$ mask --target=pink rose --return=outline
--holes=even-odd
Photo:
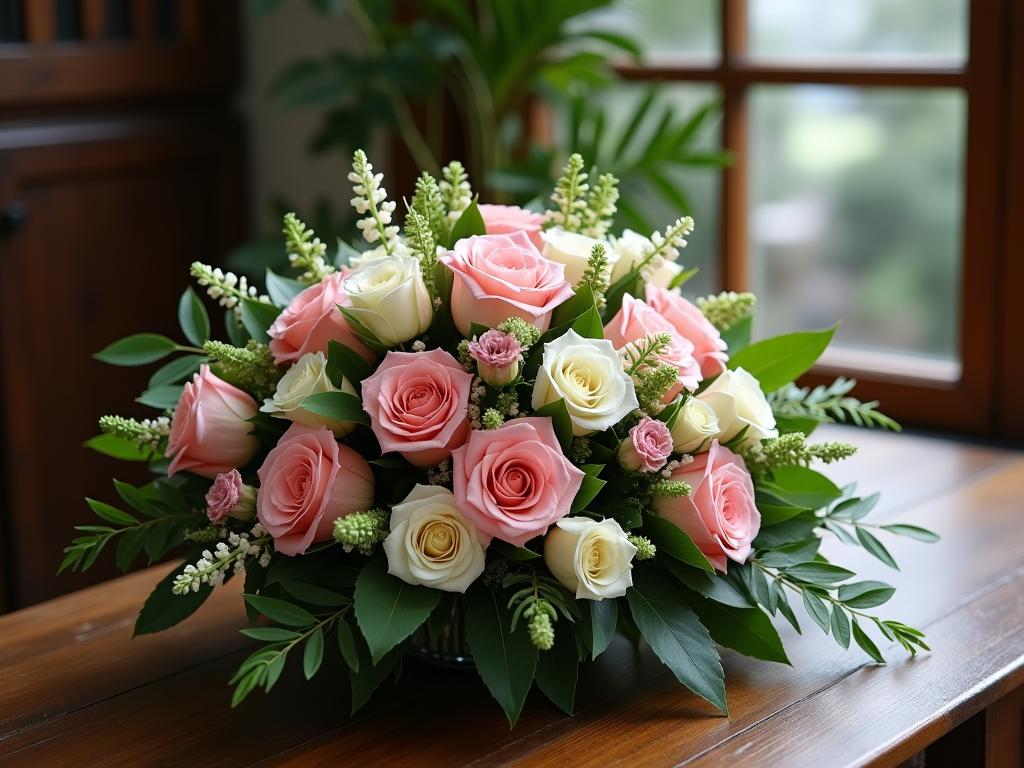
[[[329,340],[339,341],[358,353],[369,363],[373,363],[375,359],[373,352],[365,346],[350,326],[337,306],[347,304],[347,297],[342,287],[344,275],[338,272],[300,292],[281,313],[267,331],[270,338],[269,346],[276,364],[292,363],[309,352],[328,352]]]
[[[207,505],[207,516],[212,524],[221,524],[228,516],[243,520],[248,520],[252,518],[255,507],[256,492],[254,488],[243,483],[241,476],[237,469],[233,469],[229,472],[218,474],[205,497]]]
[[[660,362],[676,367],[679,371],[678,384],[666,393],[664,400],[669,403],[683,388],[694,391],[703,377],[699,366],[693,356],[694,344],[679,334],[673,325],[650,306],[626,293],[624,297],[620,310],[604,328],[605,338],[611,340],[616,349],[621,349],[632,343],[638,343],[651,336],[662,333],[669,334],[671,341],[667,349],[655,358]]]
[[[499,429],[474,431],[467,444],[453,452],[453,483],[457,507],[476,527],[486,542],[495,537],[521,547],[529,540],[544,533],[551,524],[569,513],[572,502],[582,483],[584,474],[562,455],[550,418],[529,417],[510,420]]]
[[[517,206],[486,204],[480,204],[478,208],[484,221],[486,234],[493,235],[511,234],[515,232],[525,232],[538,251],[543,248],[541,233],[543,229],[544,218],[542,214],[526,210]]]
[[[655,496],[654,507],[658,514],[674,523],[691,537],[696,545],[719,571],[726,572],[728,558],[740,563],[745,561],[751,550],[751,543],[759,532],[761,516],[756,506],[753,483],[742,458],[714,440],[708,452],[698,455],[692,463],[681,466],[674,471],[671,479],[689,483],[693,489],[691,495],[674,498]]]
[[[678,289],[671,291],[659,287],[649,281],[645,288],[647,304],[670,323],[682,337],[690,341],[694,346],[693,356],[699,365],[703,378],[708,378],[718,375],[725,370],[728,357],[726,353],[727,347],[718,330],[703,314],[700,309],[683,297]]]
[[[258,471],[260,487],[257,499],[257,514],[259,521],[273,538],[276,550],[286,555],[303,554],[312,543],[330,540],[334,521],[351,513],[372,508],[374,500],[374,479],[370,466],[356,451],[337,442],[332,432],[324,427],[314,429],[294,423],[284,434]]]
[[[518,376],[520,363],[522,358],[522,346],[516,337],[495,329],[491,329],[482,334],[479,339],[475,338],[469,343],[469,353],[477,363],[477,369],[480,376],[485,382],[494,386],[503,386],[509,384]]]
[[[467,414],[472,378],[450,354],[440,348],[424,352],[412,353],[389,351],[375,373],[362,383],[363,408],[370,417],[372,427],[383,452],[396,451],[417,467],[432,466],[449,457],[453,449],[465,443],[470,429]]]
[[[664,466],[673,449],[673,442],[671,432],[665,423],[646,416],[630,430],[626,439],[621,442],[618,454],[619,462],[625,469],[633,471],[656,472]]]
[[[565,278],[563,265],[546,260],[524,232],[515,232],[509,235],[489,235],[464,238],[456,243],[453,249],[439,258],[454,274],[451,304],[452,315],[456,326],[464,336],[468,336],[472,322],[492,327],[511,317],[520,317],[543,331],[548,329],[553,310],[573,295],[572,288]]]
[[[247,393],[215,376],[207,365],[203,365],[190,382],[186,383],[175,410],[167,446],[167,456],[172,459],[168,469],[169,477],[180,471],[188,471],[209,478],[247,464],[252,458],[259,446],[258,438],[251,434],[253,426],[249,421],[257,413],[257,403]]]

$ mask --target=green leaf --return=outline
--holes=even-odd
[[[850,640],[850,625],[849,620],[842,608],[837,605],[833,605],[831,613],[831,628],[833,636],[838,644],[845,649],[849,648]]]
[[[359,354],[340,342],[330,339],[328,346],[328,358],[327,375],[333,385],[340,388],[342,376],[347,380],[359,391],[363,380],[372,374],[373,369]]]
[[[108,433],[104,433],[91,438],[85,442],[83,446],[116,459],[127,461],[147,461],[152,457],[153,451],[148,447],[141,447],[134,441],[117,437]]]
[[[106,363],[119,366],[139,366],[161,359],[177,349],[177,344],[172,340],[162,335],[150,333],[141,333],[124,338],[109,345],[94,355],[94,358]]]
[[[831,585],[853,577],[855,573],[847,569],[828,563],[820,561],[808,561],[790,566],[784,569],[787,576],[817,585]]]
[[[374,692],[402,659],[404,648],[400,645],[394,648],[377,663],[373,663],[365,642],[361,635],[356,635],[356,644],[358,656],[358,663],[354,668],[350,665],[350,683],[352,691],[352,714],[356,712],[369,701]]]
[[[394,647],[413,633],[429,616],[441,598],[441,591],[421,586],[408,584],[387,573],[387,560],[383,557],[377,557],[364,566],[357,579],[354,595],[354,607],[356,619],[369,648],[374,663],[378,662]]]
[[[115,564],[120,571],[125,572],[129,569],[134,561],[141,553],[145,544],[146,536],[146,529],[130,529],[119,535],[115,555]]]
[[[587,506],[600,492],[607,482],[590,475],[584,475],[580,489],[573,500],[570,511],[574,514],[583,511]]]
[[[241,322],[251,338],[261,343],[267,343],[269,339],[267,330],[273,323],[282,310],[272,304],[260,302],[250,298],[243,298],[240,303],[241,311]]]
[[[288,306],[295,297],[307,287],[298,281],[278,275],[268,267],[266,271],[266,286],[268,294],[275,305],[283,308]]]
[[[828,607],[821,598],[811,592],[806,590],[802,590],[802,594],[804,606],[808,614],[818,625],[826,635],[830,633],[830,625],[831,621]]]
[[[595,305],[589,309],[573,322],[572,328],[576,333],[585,338],[596,339],[604,339],[603,333],[604,327],[599,313]]]
[[[869,637],[859,625],[856,618],[854,618],[852,626],[854,640],[874,661],[880,664],[884,664],[885,660],[874,641]]]
[[[226,334],[230,343],[235,346],[240,347],[245,347],[250,335],[238,318],[234,309],[227,309],[224,316],[224,322]]]
[[[816,471],[800,466],[778,468],[773,471],[771,482],[760,483],[760,490],[765,491],[781,499],[788,504],[815,510],[826,506],[842,496],[841,490],[829,479]]]
[[[333,607],[342,605],[349,601],[349,598],[341,594],[307,582],[287,579],[283,579],[279,583],[289,594],[301,601],[316,606]]]
[[[910,538],[927,543],[934,543],[940,540],[940,536],[932,531],[919,526],[903,524],[889,524],[880,526],[882,529],[897,535]]]
[[[739,608],[700,598],[695,598],[691,605],[701,622],[708,630],[715,642],[745,655],[764,660],[790,664],[780,638],[768,615],[759,608]]]
[[[668,289],[670,290],[681,287],[683,285],[700,272],[700,267],[694,267],[680,272],[669,282]]]
[[[536,410],[533,415],[537,417],[551,417],[555,433],[564,452],[568,452],[573,436],[573,429],[572,422],[563,398],[547,404]]]
[[[541,554],[524,547],[516,547],[506,542],[497,539],[493,539],[489,547],[490,551],[506,559],[516,562],[531,560],[542,557]]]
[[[303,657],[303,668],[305,679],[310,680],[315,676],[321,665],[323,660],[324,646],[324,641],[322,629],[318,627],[308,638],[305,645]]]
[[[605,599],[598,601],[588,601],[590,609],[584,608],[583,612],[584,620],[583,629],[587,634],[584,639],[591,652],[591,658],[595,659],[607,649],[616,631],[618,615],[618,605],[615,599]]]
[[[767,527],[781,523],[805,513],[811,512],[810,508],[790,505],[781,500],[768,494],[758,494],[756,505],[761,515],[761,527]],[[783,503],[774,503],[776,501]]]
[[[747,315],[726,329],[721,332],[722,339],[726,342],[728,353],[734,355],[749,345],[751,340],[753,315]]]
[[[241,634],[247,637],[264,642],[280,642],[289,641],[301,637],[300,633],[278,627],[255,627],[240,630]]]
[[[714,573],[714,568],[689,535],[672,522],[656,515],[646,515],[644,519],[643,528],[644,533],[649,536],[659,552],[673,557],[685,563],[710,573]]]
[[[871,495],[863,498],[853,498],[845,500],[835,506],[829,514],[829,517],[852,521],[860,520],[869,514],[877,504],[880,497],[880,493],[875,493]]]
[[[820,546],[821,539],[815,536],[810,538],[788,543],[767,551],[758,554],[758,561],[764,566],[774,568],[784,568],[813,560]]]
[[[842,585],[838,591],[838,599],[852,608],[863,609],[876,607],[883,604],[889,600],[895,592],[895,588],[883,582],[869,580]]]
[[[87,503],[95,514],[105,521],[121,526],[130,526],[139,524],[139,520],[131,515],[103,502],[89,498],[85,498]]]
[[[466,637],[478,672],[490,692],[505,713],[511,727],[515,725],[531,686],[538,661],[538,651],[529,638],[524,622],[520,623],[515,632],[511,631],[511,616],[502,594],[483,585],[474,584],[465,596]]]
[[[675,577],[683,584],[696,592],[709,599],[725,605],[740,608],[750,608],[754,605],[746,595],[727,578],[700,569],[685,565],[671,558],[666,558],[661,561]]]
[[[154,505],[150,499],[141,490],[127,483],[114,479],[113,484],[119,496],[130,506],[134,509],[143,513],[151,517],[160,517],[165,514],[162,509]]]
[[[553,312],[550,327],[555,328],[563,326],[570,326],[579,318],[596,306],[594,295],[590,284],[583,284],[574,288],[574,295],[558,306]]]
[[[772,392],[794,381],[811,367],[829,344],[837,327],[817,331],[803,331],[774,337],[757,342],[732,353],[728,363],[730,369],[742,368],[758,380],[764,392]]]
[[[574,699],[578,676],[579,658],[575,636],[570,625],[566,623],[556,631],[553,648],[539,653],[535,678],[538,686],[548,699],[568,715],[573,715]],[[598,602],[610,602],[614,604],[614,600],[604,600]]]
[[[181,384],[170,384],[148,389],[135,399],[138,403],[161,410],[166,410],[175,408],[180,398],[183,388]]]
[[[464,238],[486,234],[486,229],[484,221],[477,204],[477,200],[475,198],[468,207],[464,210],[455,224],[452,231],[450,246],[454,246],[455,243]]]
[[[300,627],[308,627],[317,623],[316,618],[305,609],[288,601],[259,595],[244,594],[243,597],[246,603],[250,605],[261,614],[276,622],[289,626]]]
[[[179,383],[188,379],[197,372],[202,364],[208,363],[209,359],[204,355],[191,354],[176,358],[155,371],[150,378],[148,386],[152,389],[166,385]]]
[[[328,418],[357,423],[370,426],[370,418],[363,409],[361,402],[357,396],[338,391],[311,394],[302,402],[301,407],[311,412]]]
[[[178,308],[178,320],[182,331],[186,338],[193,344],[200,347],[210,338],[210,320],[206,309],[199,297],[193,289],[189,286],[180,298]]]
[[[809,416],[796,416],[775,412],[776,423],[776,427],[781,435],[800,432],[809,437],[824,421],[821,419]]]
[[[348,667],[354,672],[358,672],[360,667],[359,660],[359,656],[354,635],[351,626],[343,617],[338,619],[337,624],[337,638],[339,649],[344,660]]]
[[[682,684],[727,715],[723,669],[717,649],[709,633],[693,611],[681,601],[678,588],[662,574],[648,569],[637,569],[634,574],[634,586],[625,593],[633,618],[642,634],[656,654],[670,669]]]
[[[179,564],[159,582],[145,602],[135,623],[133,637],[165,630],[184,620],[199,608],[212,592],[212,587],[207,584],[201,585],[197,592],[190,591],[182,595],[177,595],[172,592],[173,580],[182,571]],[[188,554],[187,558],[190,562],[199,557],[200,551],[196,549]]]
[[[862,527],[856,525],[855,532],[857,537],[861,544],[869,553],[888,566],[896,570],[899,570],[897,563],[884,545],[872,534]]]

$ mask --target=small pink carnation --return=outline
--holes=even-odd
[[[228,472],[218,474],[215,479],[205,498],[208,507],[207,514],[211,523],[220,524],[242,500],[243,482],[240,474],[237,469],[233,469]]]
[[[493,329],[487,331],[478,338],[474,338],[469,345],[470,355],[478,362],[478,372],[484,381],[495,386],[502,386],[514,380],[518,374],[522,350],[521,344],[515,336]]]
[[[621,465],[628,470],[635,471],[656,472],[664,466],[673,449],[671,432],[665,423],[646,416],[630,430],[627,439],[621,442],[618,456]]]

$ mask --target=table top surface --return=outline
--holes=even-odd
[[[898,763],[1024,681],[1024,454],[915,436],[884,434],[831,427],[821,432],[860,444],[860,454],[829,472],[840,484],[857,479],[861,492],[883,491],[875,519],[919,523],[942,534],[935,546],[893,537],[886,541],[903,570],[894,572],[856,548],[829,541],[825,553],[843,549],[841,562],[865,578],[880,578],[898,587],[896,597],[880,611],[926,630],[933,652],[910,660],[897,648],[882,646],[891,663],[875,666],[858,650],[843,651],[806,619],[803,636],[780,626],[793,666],[760,662],[723,650],[730,716],[724,717],[679,685],[648,651],[618,639],[600,659],[581,668],[576,715],[567,718],[534,691],[513,731],[472,670],[442,670],[408,660],[398,682],[385,684],[365,710],[350,718],[348,684],[337,660],[309,684],[291,666],[271,694],[255,693],[237,709],[230,709],[228,679],[252,645],[236,631],[246,623],[237,584],[219,588],[194,617],[164,633],[131,639],[131,629],[139,607],[168,566],[146,570],[0,618],[0,766],[137,766],[502,765],[574,766],[651,765],[854,765]]]

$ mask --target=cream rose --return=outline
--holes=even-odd
[[[601,431],[615,424],[639,406],[633,381],[624,371],[621,359],[609,340],[583,338],[571,329],[554,341],[545,344],[541,367],[538,372],[532,395],[532,406],[535,410],[559,399],[563,399],[573,424],[573,434],[579,436]]]
[[[402,256],[411,256],[410,252],[407,246],[399,240],[393,247],[393,254],[389,254],[384,245],[379,245],[374,248],[352,255],[349,259],[348,265],[350,269],[354,270],[367,264],[393,255]]]
[[[476,530],[456,508],[454,495],[445,487],[417,485],[404,500],[393,507],[390,521],[391,531],[383,543],[388,562],[388,573],[410,584],[417,584],[445,591],[463,593],[483,572],[485,565],[485,552]]]
[[[391,256],[369,261],[351,272],[344,280],[344,288],[350,304],[347,308],[352,315],[376,335],[388,347],[408,341],[425,332],[429,327],[433,317],[431,301],[423,281],[418,260],[410,256]]]
[[[544,245],[542,252],[544,257],[565,266],[565,276],[571,285],[576,285],[582,277],[593,249],[595,245],[604,245],[608,261],[610,274],[615,276],[619,253],[604,242],[581,234],[565,231],[560,228],[553,228],[541,234]]]
[[[674,450],[678,453],[693,454],[707,449],[711,440],[719,436],[720,432],[718,419],[714,410],[709,404],[698,398],[689,397],[680,408],[671,429]]]
[[[346,435],[355,427],[355,423],[333,419],[316,414],[302,407],[303,401],[312,394],[340,391],[355,395],[355,390],[347,380],[343,379],[340,390],[333,385],[327,375],[327,359],[322,352],[304,354],[280,379],[273,397],[266,399],[260,411],[312,428],[327,426],[339,437]]]
[[[625,229],[619,237],[610,239],[612,249],[618,254],[618,259],[612,272],[612,282],[626,275],[633,266],[640,263],[647,253],[655,247],[649,238],[629,229]],[[673,279],[683,271],[683,267],[672,261],[666,261],[652,273],[646,279],[660,288],[667,288]]]
[[[749,445],[766,438],[773,438],[778,436],[774,414],[763,393],[757,379],[742,368],[724,371],[698,398],[708,404],[716,414],[720,431],[717,440],[726,444],[746,428],[742,445]]]
[[[546,536],[544,547],[545,561],[555,578],[579,599],[599,600],[623,596],[632,585],[632,560],[637,550],[618,523],[611,518],[599,522],[585,517],[573,517],[559,520]]]

